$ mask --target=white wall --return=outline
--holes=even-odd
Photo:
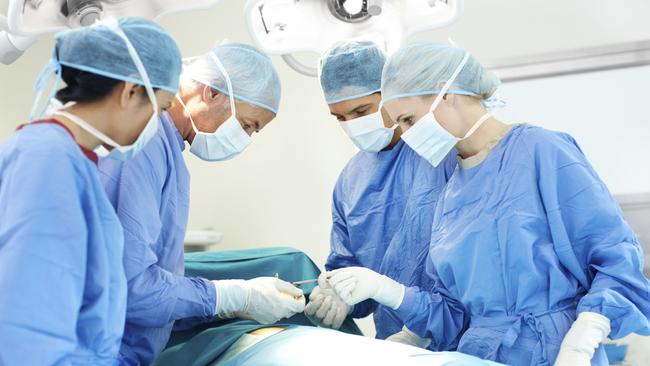
[[[495,111],[495,115],[508,122],[527,123],[538,125],[553,130],[567,132],[574,136],[596,170],[612,192],[617,195],[650,192],[650,171],[646,162],[650,155],[650,66],[508,83],[500,87],[499,94],[507,103],[506,109]]]
[[[283,99],[278,118],[256,138],[254,144],[241,156],[231,162],[208,164],[191,157],[187,158],[192,176],[192,201],[189,229],[213,228],[224,233],[223,248],[239,248],[270,245],[290,245],[304,250],[319,263],[323,262],[328,251],[331,190],[339,172],[354,150],[328,114],[317,81],[297,74],[288,68],[278,57],[273,57],[283,82]],[[445,29],[421,35],[417,38],[444,40],[451,36],[460,45],[470,50],[487,65],[503,58],[550,51],[645,39],[650,39],[650,3],[646,0],[628,0],[624,2],[597,0],[550,1],[532,0],[465,0],[466,13],[458,23]],[[185,56],[203,53],[218,40],[226,37],[233,41],[251,42],[242,18],[244,0],[227,0],[211,10],[170,15],[161,22],[176,38]],[[0,141],[9,136],[17,124],[25,122],[34,94],[31,88],[37,74],[51,53],[51,41],[45,39],[29,50],[20,60],[10,67],[0,65],[0,108],[3,117],[0,123]],[[610,126],[593,126],[600,136],[609,136]],[[615,137],[622,138],[638,132],[624,127]],[[0,0],[0,9],[6,9],[7,0]],[[587,136],[576,136],[583,141]]]

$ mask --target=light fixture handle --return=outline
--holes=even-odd
[[[299,73],[309,77],[318,77],[318,69],[315,67],[311,67],[306,65],[298,60],[291,54],[285,54],[281,56],[287,64],[291,68]]]

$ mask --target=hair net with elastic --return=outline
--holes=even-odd
[[[269,57],[254,47],[245,44],[233,43],[227,43],[215,47],[212,51],[223,65],[231,81],[234,98],[241,101],[267,109],[277,114],[281,97],[281,86],[279,77]],[[183,72],[183,76],[210,87],[224,94],[228,94],[226,79],[208,52],[208,54],[192,58],[186,60]]]
[[[411,96],[438,94],[460,63],[467,51],[445,43],[419,42],[404,46],[397,50],[387,61],[382,73],[382,102],[391,100]],[[484,68],[475,57],[471,56],[451,86],[448,93],[461,95],[474,96],[484,100],[492,97],[500,84],[500,80],[490,71]]]
[[[56,35],[53,59],[54,63],[115,79],[143,85],[144,83],[128,51],[124,40],[106,26],[102,21],[92,26],[64,31]],[[177,92],[182,63],[180,52],[174,40],[163,28],[151,21],[138,18],[126,18],[118,20],[112,19],[106,21],[116,21],[134,47],[147,73],[153,87],[168,91],[175,94]]]
[[[336,44],[322,56],[320,67],[320,82],[327,103],[332,104],[365,96],[380,92],[382,71],[386,58],[384,54],[375,43],[367,41],[344,41]]]

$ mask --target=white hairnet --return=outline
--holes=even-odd
[[[401,47],[394,54],[389,57],[383,70],[381,91],[383,102],[404,97],[437,94],[457,68],[467,51],[446,43],[418,42]],[[468,61],[452,84],[448,93],[462,95],[475,96],[481,99],[488,99],[494,94],[500,84],[500,80],[491,72],[483,67],[471,54]]]
[[[281,87],[278,75],[269,57],[254,47],[245,44],[233,43],[227,43],[215,47],[211,52],[215,54],[223,65],[231,81],[233,92],[233,97],[238,100],[267,109],[277,114],[281,97]],[[227,82],[209,53],[204,55],[186,60],[183,72],[183,76],[208,86],[224,94],[228,94]]]

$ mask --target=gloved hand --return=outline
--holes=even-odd
[[[554,366],[590,366],[595,351],[599,345],[609,334],[611,330],[610,325],[610,320],[606,317],[600,314],[592,312],[582,312],[566,334],[561,345],[559,353]]]
[[[322,327],[326,327],[334,329],[339,329],[349,313],[351,312],[352,307],[343,302],[329,284],[326,277],[326,273],[322,273],[319,277],[319,286],[315,287],[310,296],[310,300],[305,307],[305,315],[317,325]]]
[[[344,302],[351,306],[370,298],[380,303],[393,309],[397,309],[402,303],[405,291],[404,286],[386,276],[377,273],[369,269],[361,267],[349,267],[335,270],[327,273],[328,281],[335,291]]]
[[[431,343],[431,339],[427,338],[422,338],[413,333],[404,325],[401,331],[390,336],[385,340],[400,343],[426,349]]]
[[[236,315],[252,319],[262,324],[272,324],[283,318],[288,318],[304,310],[305,300],[302,290],[286,282],[274,277],[262,277],[249,280],[228,280],[212,281],[217,291],[217,302],[214,314],[224,318],[232,317]]]

